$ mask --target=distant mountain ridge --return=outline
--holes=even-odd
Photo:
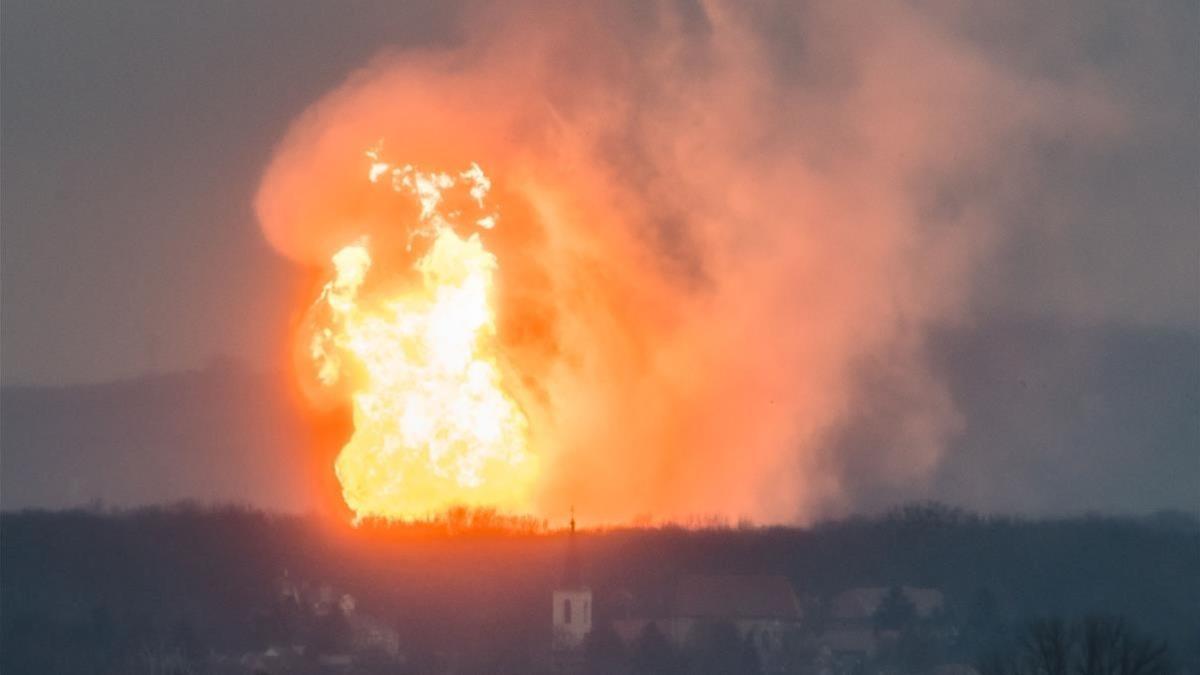
[[[313,506],[307,485],[305,449],[309,446],[305,422],[287,397],[284,378],[280,374],[254,372],[223,363],[204,370],[147,376],[106,383],[69,386],[5,386],[0,389],[0,505],[6,510],[32,507],[59,508],[98,503],[120,507],[187,500],[245,503],[281,511],[305,511]]]
[[[896,425],[887,412],[907,404],[884,386],[873,387],[831,449],[852,511],[878,511],[906,501],[934,499],[981,512],[1027,513],[1150,512],[1172,508],[1200,514],[1200,335],[1191,332],[1124,325],[1083,326],[1045,319],[1012,318],[938,332],[929,343],[931,366],[947,384],[964,423],[927,483],[913,487],[887,484],[872,466]],[[234,363],[219,362],[201,371],[150,375],[109,383],[52,387],[17,385],[0,387],[0,508],[62,508],[97,503],[123,507],[188,500],[244,503],[273,510],[304,511],[315,507],[314,471],[330,481],[331,467],[313,461],[313,432],[291,398],[283,374],[251,371]]]
[[[935,374],[947,387],[963,425],[960,433],[952,438],[928,484],[914,487],[890,485],[872,472],[873,448],[885,448],[896,422],[887,416],[907,403],[888,389],[886,381],[873,381],[855,419],[848,424],[834,451],[843,461],[844,486],[856,510],[876,511],[913,499],[935,499],[981,512],[1079,514],[1087,512],[1149,513],[1162,509],[1180,509],[1200,515],[1200,333],[1184,329],[1109,323],[1090,324],[1030,316],[1010,316],[934,332],[928,343],[929,362]]]

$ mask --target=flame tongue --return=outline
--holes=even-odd
[[[393,295],[363,291],[373,262],[366,240],[345,247],[333,256],[334,275],[318,298],[319,318],[309,349],[322,386],[343,385],[350,390],[355,431],[335,462],[345,501],[358,517],[413,518],[460,505],[526,512],[537,462],[527,449],[527,419],[503,387],[493,348],[494,316],[490,301],[497,261],[475,232],[463,239],[455,230],[440,209],[444,189],[465,188],[481,210],[491,182],[475,163],[457,177],[442,173],[426,173],[409,166],[393,168],[373,149],[368,177],[373,183],[390,177],[392,189],[416,197],[422,210],[412,236],[432,239],[428,249],[415,264],[419,283]],[[475,223],[488,229],[496,223],[495,213],[485,213]]]

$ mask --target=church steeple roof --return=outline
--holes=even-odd
[[[582,587],[582,580],[576,538],[576,525],[574,513],[574,509],[572,506],[571,513],[570,526],[565,566],[564,583],[567,588],[577,588]]]

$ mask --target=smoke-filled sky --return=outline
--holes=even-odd
[[[1200,468],[1200,9],[1193,3],[1010,3],[1003,8],[946,2],[724,4],[679,2],[577,6],[330,3],[4,3],[2,19],[2,375],[5,383],[68,384],[191,368],[228,355],[265,370],[288,368],[291,334],[318,270],[335,250],[364,234],[386,242],[394,214],[363,196],[362,151],[381,138],[394,158],[452,170],[477,160],[493,176],[502,216],[488,243],[499,258],[499,339],[514,393],[531,418],[544,471],[537,507],[555,513],[569,504],[616,519],[711,512],[781,521],[922,496],[1009,510],[1196,508]],[[1066,500],[1061,478],[1074,476],[1093,486]]]

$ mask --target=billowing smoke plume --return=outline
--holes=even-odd
[[[862,467],[898,485],[921,480],[933,470],[960,421],[943,385],[925,368],[925,334],[931,325],[960,317],[968,300],[972,267],[999,237],[992,211],[1021,195],[1021,165],[1036,140],[1061,132],[1103,136],[1120,124],[1119,112],[1083,78],[1037,79],[989,60],[961,35],[953,10],[923,13],[906,3],[821,3],[802,9],[787,1],[778,7],[676,3],[558,8],[466,12],[461,45],[442,50],[382,54],[297,119],[265,173],[256,207],[267,238],[281,253],[306,266],[324,270],[333,252],[363,236],[405,265],[406,214],[364,180],[364,151],[382,139],[391,160],[451,170],[478,162],[491,177],[501,225],[481,235],[499,262],[497,307],[505,382],[529,418],[532,444],[539,457],[537,509],[550,516],[573,506],[589,520],[620,521],[715,515],[801,521],[838,504],[841,479],[828,439],[853,415],[863,395],[860,367],[873,363],[905,402]]]

